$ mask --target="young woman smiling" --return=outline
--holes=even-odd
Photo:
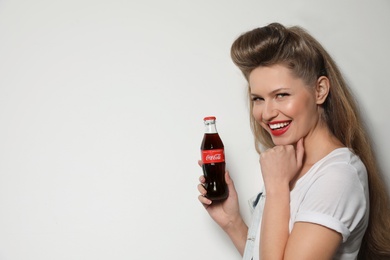
[[[298,27],[287,28],[280,24],[274,23],[267,26],[250,31],[240,36],[232,45],[231,53],[233,61],[240,69],[248,82],[248,92],[251,104],[250,109],[251,126],[255,138],[256,148],[260,155],[260,164],[264,185],[263,189],[253,201],[253,212],[252,222],[249,229],[242,219],[239,211],[237,195],[233,182],[227,171],[226,178],[229,189],[229,198],[221,203],[213,203],[205,197],[204,178],[200,177],[198,188],[200,193],[199,199],[210,215],[229,236],[245,260],[262,259],[390,259],[390,208],[388,196],[384,187],[370,142],[362,123],[356,104],[335,63],[321,45],[305,31]]]

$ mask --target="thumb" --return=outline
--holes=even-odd
[[[231,190],[229,191],[235,190],[234,183],[230,176],[229,172],[227,170],[225,173],[225,180],[229,190]]]
[[[296,154],[297,164],[299,167],[299,169],[302,165],[304,153],[303,138],[302,138],[297,142],[296,147]]]

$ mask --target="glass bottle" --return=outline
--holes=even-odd
[[[203,140],[201,144],[202,167],[205,180],[204,186],[207,191],[206,197],[212,201],[225,200],[228,196],[228,190],[227,185],[225,179],[225,165],[224,146],[222,141],[217,131],[216,124],[216,116],[204,117],[205,130]]]

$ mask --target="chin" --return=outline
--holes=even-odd
[[[298,141],[294,141],[290,139],[278,138],[272,138],[272,140],[275,146],[291,145],[295,145],[297,142]]]

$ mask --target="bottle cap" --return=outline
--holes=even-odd
[[[209,120],[216,120],[216,117],[212,116],[207,116],[209,117],[205,117],[204,120],[204,121]]]

